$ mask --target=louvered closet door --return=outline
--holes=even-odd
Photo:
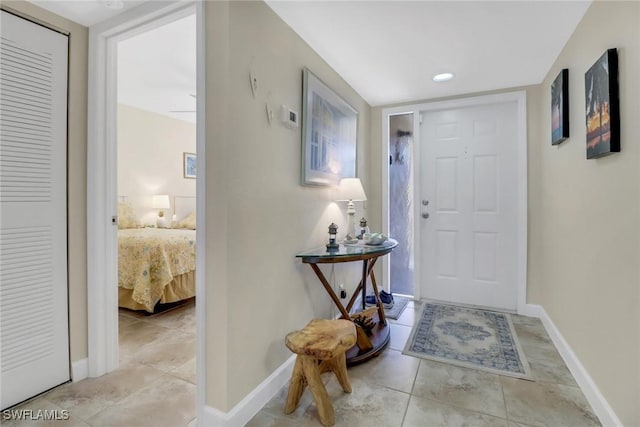
[[[3,409],[69,380],[69,357],[67,283],[66,170],[67,132],[67,71],[68,37],[3,11],[1,19],[0,90],[0,329],[1,405]]]

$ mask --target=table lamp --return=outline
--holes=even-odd
[[[337,196],[336,201],[348,201],[347,210],[348,219],[347,228],[347,233],[346,240],[356,240],[355,207],[353,201],[366,201],[367,199],[361,182],[359,178],[343,178],[340,182],[337,191]]]
[[[152,206],[155,209],[159,209],[157,221],[156,226],[159,228],[165,228],[168,226],[166,218],[164,216],[164,209],[170,209],[170,200],[168,195],[153,195]]]

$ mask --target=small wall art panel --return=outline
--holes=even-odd
[[[183,152],[183,168],[184,178],[196,179],[197,158],[195,153],[191,153]]]
[[[611,153],[620,151],[620,117],[618,75],[618,59],[616,48],[607,50],[585,74],[586,124],[586,133],[587,159],[597,158]]]
[[[569,137],[569,69],[563,69],[558,75],[551,85],[551,96],[552,138],[552,145],[558,145]]]

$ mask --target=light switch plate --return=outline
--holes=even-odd
[[[283,125],[291,129],[297,129],[299,126],[299,116],[298,112],[293,110],[285,105],[281,105],[281,117]]]

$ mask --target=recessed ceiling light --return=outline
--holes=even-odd
[[[434,76],[433,79],[434,82],[445,82],[453,79],[454,78],[454,74],[452,73],[442,73]]]

